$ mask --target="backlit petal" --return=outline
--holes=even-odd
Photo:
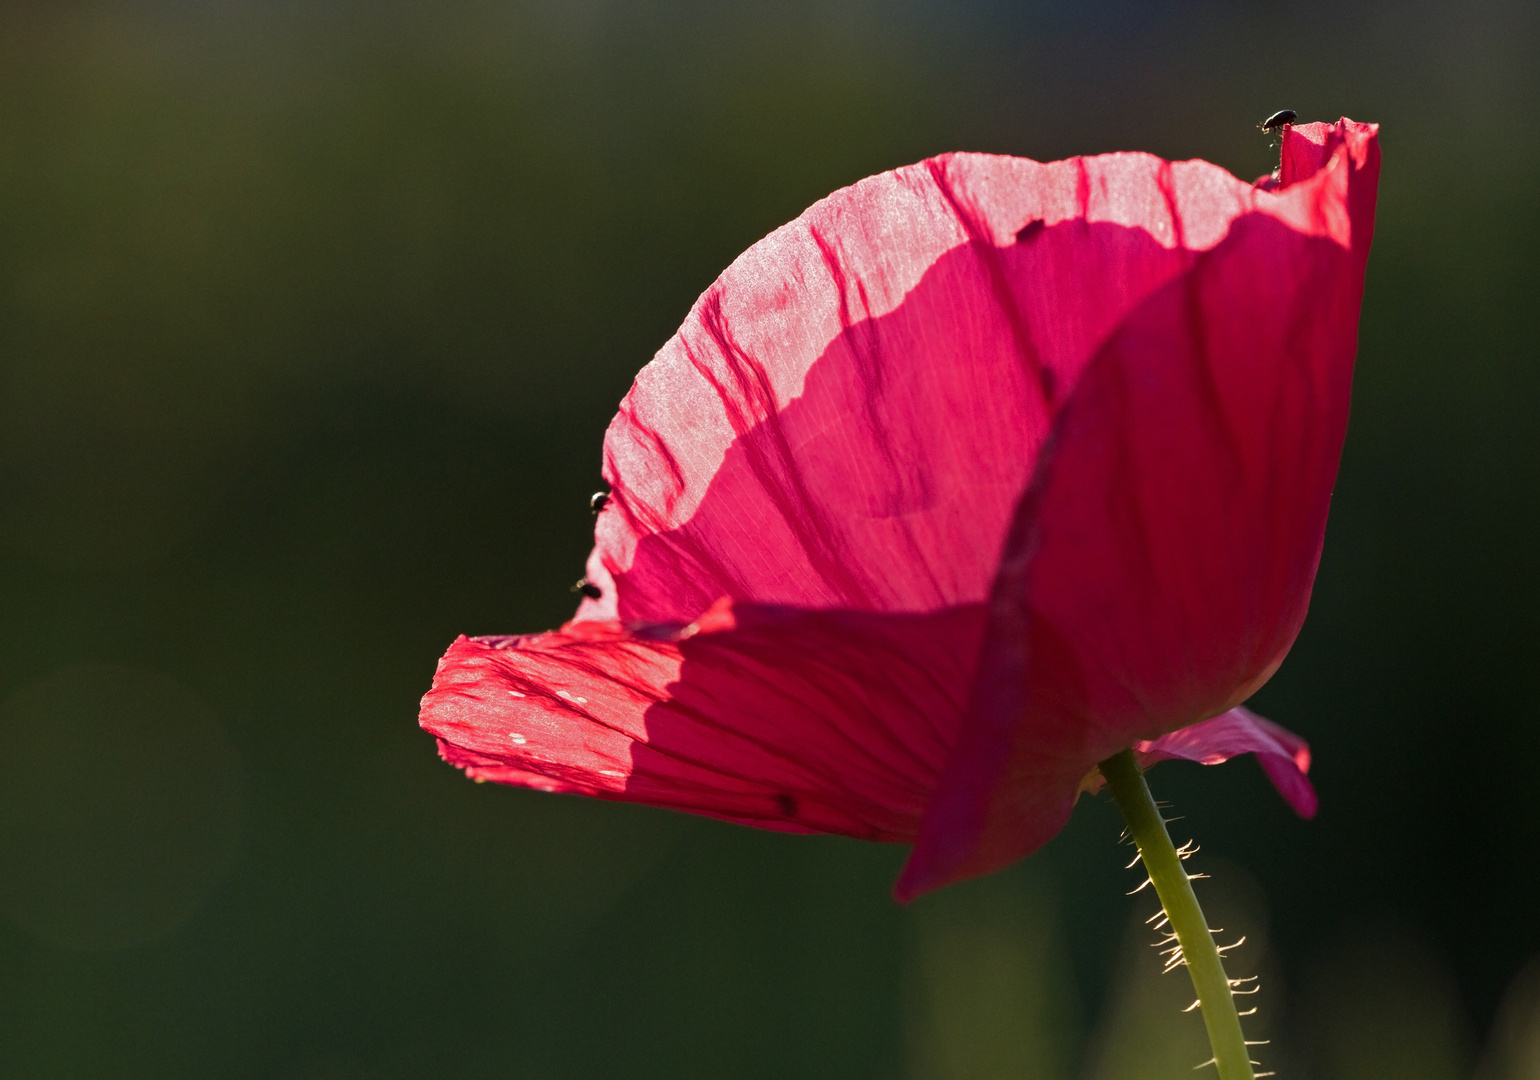
[[[553,632],[514,638],[459,639],[444,657],[422,711],[422,725],[439,738],[442,756],[476,778],[669,807],[774,829],[830,832],[877,840],[911,841],[960,721],[984,626],[983,604],[913,616],[771,608],[722,602],[692,624],[627,629],[614,622],[580,622]]]
[[[987,598],[1011,515],[1057,412],[1096,349],[1144,299],[1188,270],[1194,253],[1213,246],[1258,196],[1251,187],[1206,162],[1170,164],[1140,153],[1050,163],[959,153],[874,177],[831,196],[750,249],[703,295],[678,333],[641,373],[605,437],[605,473],[614,495],[600,518],[587,576],[603,591],[577,617],[683,622],[723,595],[760,603],[876,611],[928,611]]]
[[[1244,753],[1254,753],[1278,792],[1301,817],[1313,818],[1319,803],[1308,777],[1311,758],[1308,744],[1299,736],[1243,707],[1236,707],[1221,715],[1162,736],[1158,739],[1136,743],[1135,748],[1141,763],[1146,767],[1162,760],[1183,759],[1211,765],[1218,764]]]
[[[1330,159],[1307,177],[1272,193],[1258,191],[1253,209],[1231,223],[1225,239],[1133,310],[1092,360],[1055,426],[1053,441],[1018,509],[991,599],[990,627],[970,716],[934,797],[899,892],[905,896],[1000,867],[1038,847],[1063,826],[1081,777],[1100,760],[1137,741],[1150,740],[1233,706],[1275,670],[1304,620],[1346,423],[1357,322],[1379,164],[1372,127],[1345,122]]]

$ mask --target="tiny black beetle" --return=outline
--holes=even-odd
[[[602,589],[584,577],[578,580],[569,591],[581,594],[589,599],[598,600],[603,596]]]
[[[1271,132],[1285,125],[1291,124],[1297,119],[1298,115],[1296,111],[1289,109],[1284,109],[1273,114],[1257,126],[1264,132]]]
[[[604,492],[597,492],[592,495],[590,501],[590,509],[596,515],[604,509],[609,500],[609,495]]]

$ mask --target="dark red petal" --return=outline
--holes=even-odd
[[[804,611],[722,603],[694,623],[629,630],[614,622],[573,622],[559,631],[515,638],[459,639],[445,655],[422,708],[422,725],[438,737],[442,755],[474,778],[675,808],[773,829],[830,832],[877,840],[912,840],[937,774],[955,737],[983,631],[985,609],[980,604],[917,616]]]
[[[1169,164],[1144,154],[1119,154],[1047,164],[959,153],[874,177],[834,194],[750,249],[703,295],[680,330],[640,375],[605,438],[605,470],[614,495],[600,517],[587,575],[603,593],[580,607],[579,619],[685,621],[718,597],[802,607],[925,612],[986,599],[1015,502],[1030,476],[1054,414],[1096,349],[1135,307],[1190,266],[1193,253],[1213,246],[1257,196],[1249,186],[1206,162]]]
[[[1286,130],[1281,146],[1279,177],[1279,187],[1286,187],[1309,179],[1327,165],[1340,147],[1347,145],[1356,166],[1362,169],[1367,163],[1367,156],[1371,151],[1371,141],[1362,137],[1365,130],[1376,126],[1340,121],[1336,125],[1318,122],[1292,126]]]
[[[1255,753],[1264,770],[1280,794],[1302,818],[1313,818],[1319,803],[1308,777],[1311,758],[1308,744],[1299,736],[1243,707],[1236,707],[1219,716],[1134,745],[1141,762],[1146,767],[1162,760],[1183,759],[1209,765],[1218,764],[1244,753]]]
[[[1232,221],[1225,239],[1133,311],[1091,362],[1054,426],[1053,441],[1017,511],[991,599],[990,627],[970,715],[931,806],[898,892],[905,896],[998,868],[1045,843],[1066,821],[1080,780],[1098,761],[1137,741],[1153,739],[1238,704],[1277,668],[1302,623],[1317,562],[1346,422],[1357,323],[1378,172],[1374,127],[1343,121],[1337,149],[1317,172],[1274,193],[1254,191],[1254,210]]]

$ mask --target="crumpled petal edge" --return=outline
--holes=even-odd
[[[1185,727],[1154,740],[1137,742],[1134,749],[1142,767],[1147,768],[1160,761],[1178,759],[1209,765],[1219,764],[1244,753],[1255,753],[1265,773],[1280,795],[1301,818],[1312,819],[1318,811],[1318,797],[1308,777],[1311,761],[1310,747],[1303,738],[1243,707],[1236,707],[1216,717]],[[1081,791],[1096,792],[1104,784],[1099,771],[1093,770],[1081,784]]]

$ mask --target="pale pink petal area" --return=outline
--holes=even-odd
[[[1045,164],[985,155],[956,153],[877,176],[834,194],[745,252],[700,299],[681,328],[640,375],[605,437],[605,475],[614,490],[599,522],[587,576],[603,593],[580,607],[578,619],[684,621],[720,597],[791,606],[876,611],[930,611],[987,598],[1013,509],[1057,414],[1097,347],[1150,295],[1188,270],[1195,253],[1212,247],[1263,194],[1204,161],[1170,164],[1146,154],[1117,154]]]
[[[1309,746],[1301,737],[1243,707],[1236,707],[1218,716],[1164,735],[1155,740],[1137,742],[1134,747],[1142,765],[1147,767],[1161,760],[1182,759],[1207,765],[1218,764],[1245,753],[1254,753],[1278,792],[1298,815],[1306,819],[1315,817],[1318,806],[1317,796],[1308,778],[1311,759]]]
[[[910,841],[956,733],[984,628],[985,608],[975,605],[920,615],[880,615],[773,608],[722,602],[691,624],[626,628],[615,622],[577,622],[553,632],[512,638],[459,639],[444,656],[421,713],[422,726],[438,737],[441,755],[476,779],[646,803],[774,829],[839,833],[871,840]]]
[[[1345,430],[1359,310],[1378,172],[1376,128],[1345,121],[1331,158],[1306,178],[1256,196],[1255,209],[1231,222],[1225,239],[1132,311],[1089,364],[1056,422],[1052,440],[1016,513],[991,596],[990,625],[970,714],[934,797],[897,891],[902,898],[1001,867],[1044,844],[1067,821],[1080,780],[1097,762],[1138,741],[1150,740],[1236,705],[1272,673],[1294,640],[1306,612]]]

